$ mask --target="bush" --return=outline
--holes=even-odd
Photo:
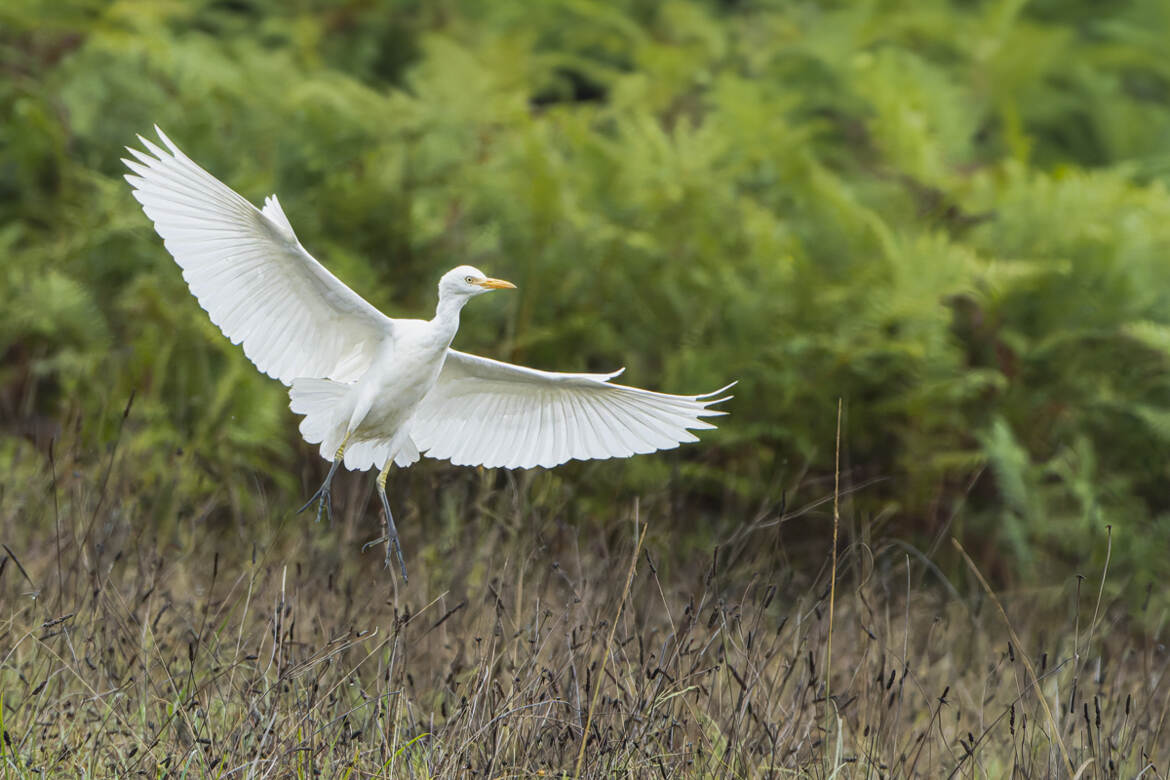
[[[1024,561],[1100,548],[1106,524],[1119,526],[1117,557],[1152,581],[1165,575],[1170,522],[1165,485],[1170,457],[1170,287],[1164,259],[1170,243],[1170,68],[1164,56],[1170,13],[1160,0],[1102,6],[1091,2],[895,4],[743,2],[392,2],[297,10],[274,0],[195,4],[66,4],[34,0],[0,11],[5,121],[0,129],[0,293],[0,404],[17,434],[39,419],[77,420],[83,437],[106,442],[132,390],[137,400],[125,435],[146,482],[175,479],[179,505],[217,490],[221,506],[248,513],[256,479],[290,493],[300,489],[289,466],[305,460],[281,386],[258,375],[205,318],[121,180],[120,148],[157,122],[195,159],[255,202],[276,190],[306,247],[376,305],[393,314],[429,316],[438,274],[467,260],[521,285],[517,302],[470,309],[457,346],[543,367],[576,371],[627,366],[630,382],[694,393],[740,379],[723,428],[676,455],[587,468],[594,497],[652,489],[680,473],[698,508],[716,504],[729,522],[788,488],[819,496],[832,469],[836,398],[846,401],[846,484],[885,479],[852,497],[858,517],[894,516],[903,528],[932,535],[962,506],[961,529],[987,537],[985,556],[1006,551]]]

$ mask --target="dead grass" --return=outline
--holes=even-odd
[[[6,777],[60,776],[363,777],[573,777],[580,752],[582,777],[1065,777],[1071,769],[1082,778],[1164,777],[1167,760],[1167,657],[1157,616],[1134,621],[1120,605],[1097,602],[1099,570],[1082,590],[1074,573],[1048,587],[997,594],[1017,642],[975,578],[962,573],[945,582],[930,561],[901,542],[865,540],[843,514],[830,676],[827,672],[830,516],[777,509],[740,526],[654,506],[621,505],[582,531],[565,522],[556,501],[528,504],[530,485],[468,472],[428,485],[400,522],[413,575],[408,588],[380,568],[381,551],[358,552],[377,527],[365,479],[348,479],[338,493],[339,523],[333,530],[289,515],[297,496],[282,497],[248,523],[212,531],[198,506],[161,519],[136,479],[131,462],[110,456],[62,458],[55,469],[29,446],[8,446],[0,510],[0,757]],[[784,543],[781,533],[796,516],[824,527],[823,545],[812,554]],[[696,517],[726,531],[717,547],[692,544]]]

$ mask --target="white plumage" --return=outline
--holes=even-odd
[[[704,418],[724,413],[709,407],[726,399],[716,395],[669,395],[611,383],[616,374],[555,373],[527,368],[450,349],[464,303],[485,291],[514,287],[468,266],[459,266],[441,277],[436,315],[430,321],[387,318],[323,267],[301,245],[274,194],[260,210],[193,162],[156,127],[165,150],[139,135],[145,152],[129,147],[127,180],[194,294],[215,324],[261,371],[290,387],[291,410],[304,416],[299,430],[334,465],[317,496],[328,509],[330,480],[340,462],[357,471],[380,466],[378,486],[387,522],[387,564],[391,540],[397,550],[397,536],[383,487],[390,463],[407,466],[424,454],[460,465],[516,468],[551,467],[572,459],[627,457],[697,440],[690,430],[713,428]]]
[[[687,429],[709,429],[715,427],[699,418],[723,413],[707,407],[724,399],[710,396],[674,396],[610,383],[621,371],[605,374],[576,374],[539,371],[449,349],[437,385],[423,398],[412,420],[412,436],[427,456],[449,460],[454,464],[512,468],[551,467],[567,461],[629,456],[677,447],[680,442],[698,441]]]

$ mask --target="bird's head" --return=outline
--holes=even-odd
[[[493,290],[504,289],[515,289],[515,285],[510,282],[489,277],[477,268],[467,265],[461,265],[447,272],[441,279],[439,283],[439,292],[441,298],[445,296],[470,298]]]

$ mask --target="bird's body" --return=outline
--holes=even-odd
[[[455,332],[452,323],[437,319],[429,321],[409,320],[402,322],[407,326],[383,347],[373,365],[353,387],[354,409],[348,422],[355,444],[365,441],[377,441],[393,430],[401,442],[409,437],[409,421],[419,404],[436,383]],[[343,438],[348,427],[341,425],[334,429],[334,439]],[[392,458],[399,454],[400,447],[390,449],[386,456]],[[418,458],[417,448],[408,454],[412,462]],[[382,465],[375,459],[374,465]]]
[[[261,371],[289,386],[291,410],[303,416],[299,431],[333,465],[316,497],[327,508],[331,478],[341,464],[352,470],[380,469],[377,484],[387,523],[387,564],[391,540],[397,549],[397,534],[384,488],[390,465],[408,466],[424,454],[462,465],[517,468],[551,467],[570,459],[622,457],[674,447],[697,438],[687,430],[715,427],[701,418],[724,413],[708,407],[725,398],[664,394],[611,383],[616,374],[578,374],[541,371],[452,350],[463,306],[475,295],[515,286],[465,265],[443,275],[435,315],[431,320],[387,318],[325,269],[302,246],[274,195],[260,210],[194,163],[156,127],[166,150],[139,136],[148,153],[128,147],[135,160],[123,160],[133,173],[126,177],[194,294],[213,321]]]
[[[437,312],[433,320],[399,319],[378,350],[369,368],[353,383],[343,383],[307,378],[294,379],[290,388],[291,409],[306,416],[301,424],[301,432],[310,443],[320,443],[322,456],[329,461],[347,435],[349,439],[345,454],[345,467],[362,471],[373,466],[381,467],[391,458],[400,466],[407,466],[419,459],[420,454],[410,438],[410,421],[419,404],[436,384],[458,326],[458,312],[450,308]],[[319,397],[324,403],[313,403]]]

